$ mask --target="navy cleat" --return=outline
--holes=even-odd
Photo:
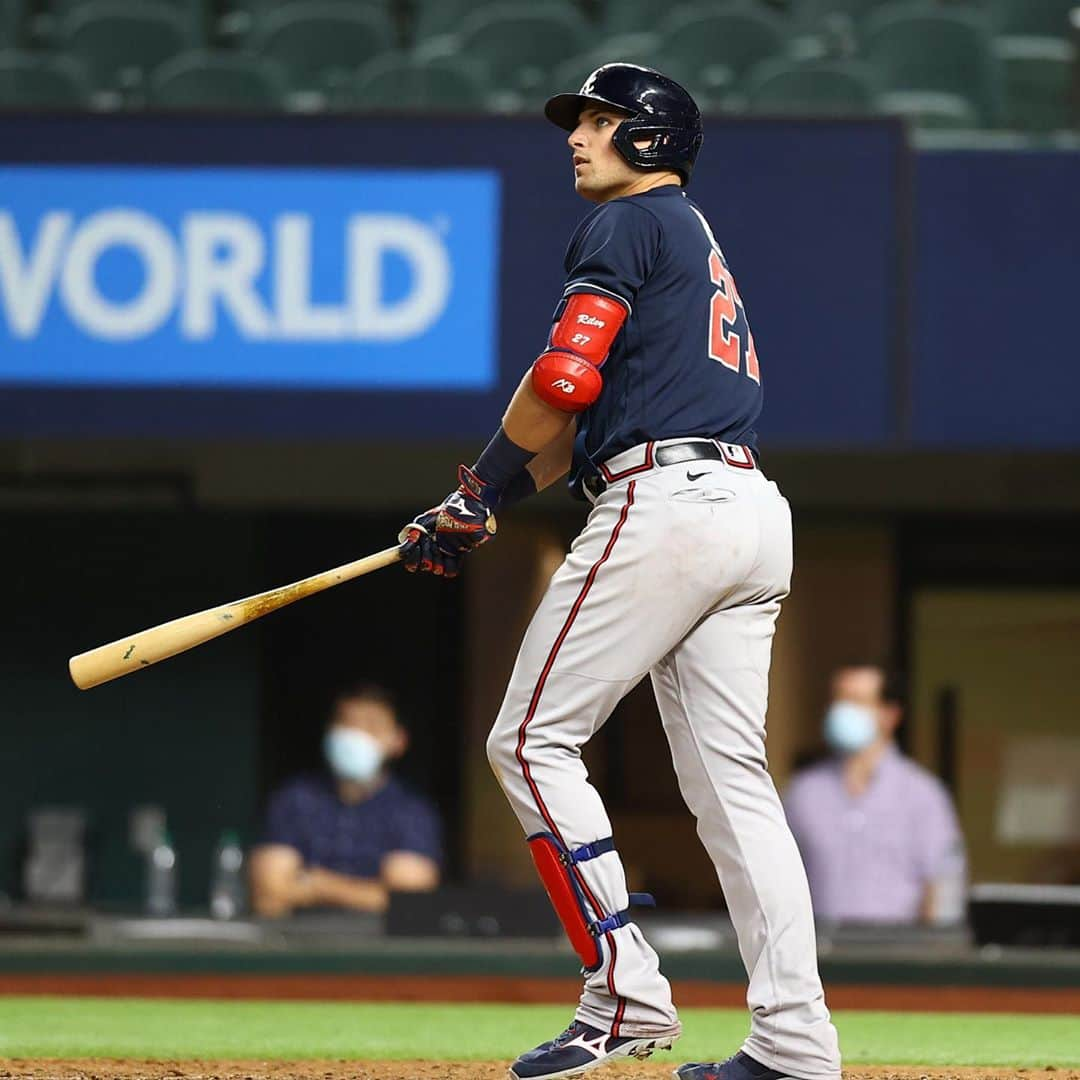
[[[617,1037],[575,1020],[567,1029],[555,1038],[521,1055],[509,1069],[510,1080],[553,1080],[557,1078],[577,1076],[591,1069],[620,1058],[630,1057],[645,1059],[655,1050],[670,1049],[677,1035]]]
[[[724,1062],[707,1064],[694,1063],[686,1064],[678,1068],[673,1074],[679,1080],[799,1080],[788,1074],[771,1069],[740,1051]]]

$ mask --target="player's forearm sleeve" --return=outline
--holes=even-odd
[[[503,494],[506,487],[526,466],[536,455],[536,451],[528,450],[514,442],[501,425],[498,431],[481,454],[473,468],[473,472],[486,484]]]
[[[503,491],[499,507],[503,509],[536,494],[538,489],[535,480],[530,471],[526,468],[512,478]]]

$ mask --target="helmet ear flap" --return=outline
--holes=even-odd
[[[623,121],[616,130],[612,140],[615,147],[628,163],[641,169],[670,169],[680,174],[683,186],[689,182],[690,172],[703,138],[700,130],[692,135],[685,130],[640,115]],[[639,149],[634,143],[645,138],[649,138],[649,146]]]

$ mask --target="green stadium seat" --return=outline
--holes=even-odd
[[[706,4],[675,12],[660,26],[660,68],[681,82],[701,88],[711,97],[731,92],[751,69],[766,59],[782,55],[785,47],[786,29],[783,19],[744,1],[719,5]]]
[[[422,61],[408,54],[392,53],[372,60],[361,69],[354,84],[354,102],[358,107],[385,110],[427,110],[468,111],[482,108],[485,100],[486,87],[480,74],[462,58],[443,57]]]
[[[950,129],[968,130],[979,127],[981,118],[970,100],[961,95],[942,92],[915,90],[895,90],[878,95],[878,108],[880,112],[904,118],[917,128]]]
[[[459,33],[465,20],[470,16],[492,5],[492,0],[414,0],[414,7],[411,31],[408,38],[413,42],[420,42],[443,35]]]
[[[251,37],[252,50],[279,65],[293,91],[327,91],[351,82],[353,72],[365,63],[392,48],[395,36],[392,24],[385,16],[369,8],[356,6],[346,0],[335,2],[308,2],[300,0],[277,7],[266,16],[257,18]]]
[[[967,100],[983,126],[994,126],[1000,113],[1001,75],[993,52],[992,39],[985,18],[973,11],[924,3],[897,4],[879,12],[867,19],[862,37],[864,57],[875,70],[885,91],[909,91],[934,95],[949,95]],[[926,118],[929,123],[936,114],[930,104],[934,97],[928,97]]]
[[[145,81],[147,73],[193,44],[192,35],[187,20],[166,3],[143,0],[136,6],[119,0],[91,0],[61,21],[58,39],[65,51],[84,66],[93,85],[101,89],[140,85]]]
[[[21,42],[21,36],[19,32],[22,12],[13,0],[0,0],[0,50],[13,49]]]
[[[1070,12],[1080,6],[1080,0],[990,0],[996,31],[1003,34],[1067,38],[1070,34]]]
[[[245,111],[263,111],[281,108],[284,103],[284,88],[281,76],[270,62],[239,54],[195,50],[180,55],[162,65],[152,74],[149,101],[152,106],[169,109],[223,109]]]
[[[9,50],[0,53],[0,108],[49,108],[82,107],[89,105],[91,92],[84,74],[76,62],[66,57]]]
[[[657,61],[658,35],[649,33],[634,33],[620,35],[607,39],[603,45],[594,47],[579,55],[573,56],[559,64],[550,74],[551,93],[578,89],[590,73],[603,64],[615,59],[655,68]]]
[[[611,34],[646,33],[656,32],[661,25],[681,4],[667,0],[605,0],[601,22],[606,31]],[[682,4],[684,8],[694,4]]]
[[[783,59],[765,61],[754,69],[744,85],[745,104],[750,112],[804,115],[866,115],[874,112],[876,92],[872,72],[857,63],[840,61],[824,61],[799,64]]]
[[[855,23],[860,23],[880,9],[894,3],[896,0],[793,0],[793,11],[799,23],[804,26],[819,24],[828,17],[834,15],[845,15]]]
[[[216,30],[218,38],[231,44],[245,47],[252,32],[258,24],[284,6],[281,0],[220,0],[221,14],[217,21]],[[387,22],[393,27],[396,41],[401,5],[398,0],[348,0],[346,5],[350,10],[373,14],[377,19]]]
[[[1049,37],[1021,36],[1002,36],[995,41],[995,51],[1002,69],[1004,82],[1004,112],[1001,125],[1009,129],[1045,132],[1070,128],[1070,96],[1074,66],[1077,61],[1075,48],[1070,41]]]
[[[153,0],[156,4],[171,9],[186,20],[189,32],[193,35],[193,40],[202,41],[209,27],[210,11],[212,0]],[[58,30],[58,25],[73,14],[80,11],[97,0],[50,0],[47,12],[34,18],[36,36],[45,40],[53,40]],[[128,11],[137,11],[143,6],[141,2],[134,4],[129,2],[125,5]]]
[[[524,5],[504,3],[489,6],[467,17],[457,38],[458,46],[462,54],[482,65],[492,87],[519,92],[535,90],[554,68],[568,56],[582,52],[588,41],[587,24],[578,10],[567,3],[542,1],[534,4]]]

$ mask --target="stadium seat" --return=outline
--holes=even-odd
[[[60,25],[58,39],[66,52],[82,63],[95,87],[102,89],[142,85],[147,73],[193,44],[190,28],[185,18],[168,5],[149,0],[143,0],[136,6],[120,0],[90,0],[64,19]]]
[[[745,2],[735,2],[719,6],[708,4],[676,12],[661,25],[658,51],[661,58],[660,67],[679,81],[702,88],[711,96],[730,92],[753,67],[768,58],[782,55],[785,43],[785,26],[780,18]]]
[[[867,20],[863,34],[863,49],[866,60],[875,70],[884,90],[957,96],[968,101],[983,126],[993,126],[1000,113],[1001,79],[987,22],[980,14],[960,8],[942,7],[925,3],[898,4],[878,12]]]
[[[468,16],[491,5],[492,0],[414,0],[414,8],[412,24],[409,40],[415,43],[446,34],[457,34]]]
[[[276,8],[266,16],[257,19],[251,38],[254,51],[280,65],[292,90],[327,91],[335,85],[351,82],[353,72],[365,63],[393,47],[394,31],[388,19],[369,8],[355,6],[345,0],[321,3],[300,0]]]
[[[462,111],[479,109],[483,106],[486,88],[480,75],[463,59],[448,56],[421,62],[408,54],[392,53],[369,62],[358,73],[354,87],[354,102],[358,107],[385,110],[413,109]]]
[[[163,7],[169,8],[186,20],[187,26],[195,41],[202,41],[208,29],[212,0],[154,0]],[[96,2],[96,0],[50,0],[47,13],[34,19],[38,36],[46,40],[54,38],[58,30],[58,25],[73,14]],[[125,5],[128,11],[135,11],[142,7],[142,3],[134,4],[129,2]]]
[[[1080,0],[990,0],[993,11],[995,30],[999,33],[1030,36],[1045,36],[1067,38],[1070,34],[1070,11],[1080,6]]]
[[[537,88],[546,75],[567,57],[582,52],[588,42],[587,24],[579,12],[569,4],[540,2],[527,5],[499,4],[485,8],[467,17],[458,36],[458,47],[463,54],[483,65],[491,86],[526,92]]]
[[[801,26],[808,27],[821,22],[832,15],[845,15],[855,23],[860,23],[877,11],[896,0],[792,0],[792,13]]]
[[[357,8],[348,2],[309,3],[300,0],[281,6],[257,21],[253,34],[254,50],[281,65],[293,90],[317,90],[324,86],[327,78],[359,68],[369,60],[392,48],[394,34],[388,19],[367,8]]]
[[[0,107],[30,108],[71,107],[83,107],[90,102],[90,89],[83,73],[77,64],[69,58],[10,50],[0,53]]]
[[[579,88],[587,76],[598,67],[616,57],[620,60],[652,67],[656,66],[658,36],[649,32],[621,35],[607,39],[603,45],[592,48],[581,54],[563,61],[550,74],[550,85],[552,93]]]
[[[980,117],[972,103],[961,95],[941,92],[910,90],[895,90],[879,95],[877,104],[880,112],[902,117],[918,128],[929,129],[948,129],[969,130],[980,126]]]
[[[655,32],[658,28],[680,5],[677,0],[606,0],[603,4],[602,25],[607,32],[613,34],[621,34],[645,32]],[[684,3],[680,6],[693,6]]]
[[[283,80],[271,62],[233,53],[214,53],[196,50],[180,55],[165,63],[152,74],[149,104],[166,109],[217,109],[266,111],[281,108],[284,101]]]
[[[827,61],[799,64],[782,59],[768,60],[754,68],[744,87],[747,108],[750,112],[813,115],[860,115],[873,113],[875,105],[875,86],[871,72],[856,63],[840,61]]]
[[[16,47],[20,40],[18,29],[20,18],[13,0],[0,0],[0,50],[12,49]]]
[[[246,47],[247,42],[258,23],[271,16],[284,5],[280,0],[220,0],[221,14],[216,27],[218,36],[223,40]],[[348,0],[346,5],[351,11],[372,14],[379,20],[388,22],[394,27],[396,40],[399,10],[402,5],[396,0]]]
[[[1004,82],[1004,110],[1001,124],[1009,129],[1047,132],[1071,127],[1069,97],[1077,51],[1070,41],[1050,37],[1004,36],[995,41],[995,51],[1002,69]]]

